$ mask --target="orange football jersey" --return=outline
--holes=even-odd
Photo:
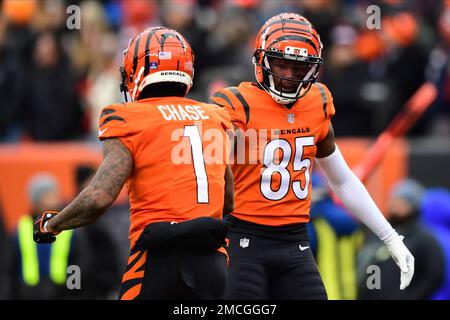
[[[225,146],[227,135],[226,130],[233,130],[228,113],[216,105],[202,103],[185,98],[171,97],[145,99],[134,102],[107,106],[102,111],[99,123],[99,139],[119,138],[129,150],[133,158],[133,170],[127,181],[128,193],[131,209],[130,239],[132,247],[147,224],[156,222],[171,221],[179,222],[202,216],[221,218],[224,202],[225,173],[227,154],[219,152]]]
[[[235,201],[233,216],[243,220],[264,225],[277,226],[308,222],[311,198],[311,177],[317,142],[325,138],[328,132],[331,118],[335,112],[332,97],[326,86],[316,82],[306,95],[300,99],[290,108],[277,103],[255,83],[243,82],[237,87],[225,88],[213,94],[211,98],[213,102],[225,108],[228,112],[234,125],[240,129],[234,152],[234,160],[231,166],[234,175]]]

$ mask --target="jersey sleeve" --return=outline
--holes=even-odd
[[[230,88],[225,88],[218,91],[213,94],[210,99],[212,103],[218,105],[226,110],[230,116],[231,122],[240,129],[245,130],[248,120],[248,116],[245,111],[245,107],[240,99],[241,95],[236,88],[232,87]]]
[[[132,126],[132,118],[126,108],[125,104],[114,104],[106,107],[102,109],[99,121],[98,139],[102,141],[109,138],[116,138],[120,139],[129,150],[133,153],[133,142],[137,133],[136,128]]]
[[[334,116],[335,114],[335,110],[333,98],[331,93],[327,87],[327,86],[321,83],[316,84],[320,92],[320,94],[322,102],[322,108],[324,120],[319,141],[323,140],[327,135],[329,131],[331,120]]]
[[[231,118],[230,114],[224,109],[213,104],[211,104],[212,110],[214,110],[215,118],[219,121],[222,128],[225,132],[224,136],[228,145],[225,145],[226,150],[232,151],[231,145],[234,143],[235,133],[234,127]],[[229,153],[227,158],[226,159],[226,160],[228,164],[231,159],[232,153]]]
[[[227,131],[229,130],[233,130],[234,127],[233,126],[231,116],[226,110],[213,104],[212,106],[217,118],[220,122],[222,126],[223,129]]]

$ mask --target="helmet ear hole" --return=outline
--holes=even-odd
[[[253,55],[254,59],[257,61],[261,60],[260,59],[260,51],[258,50],[256,50]]]
[[[121,77],[120,90],[121,92],[125,92],[128,91],[128,86],[126,84],[126,73],[124,68],[122,64],[119,68],[120,75]]]
[[[121,78],[120,87],[120,91],[123,92],[124,96],[124,100],[127,101],[128,101],[127,96],[128,91],[129,91],[128,87],[126,83],[126,73],[123,65],[120,65],[119,69]]]

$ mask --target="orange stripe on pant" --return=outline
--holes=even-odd
[[[122,295],[121,300],[133,300],[140,294],[142,286],[142,284],[137,284],[128,290]]]
[[[147,251],[144,252],[137,262],[132,261],[137,257],[141,251],[139,251],[129,257],[128,264],[129,265],[135,262],[133,266],[129,270],[124,273],[122,280],[122,286],[128,281],[136,279],[140,279],[139,283],[130,288],[121,295],[120,300],[132,300],[139,296],[142,288],[142,280],[145,274],[145,270],[137,271],[147,262]]]
[[[122,283],[129,280],[139,278],[143,278],[144,274],[144,271],[137,271],[146,261],[147,255],[147,251],[145,251],[141,258],[136,262],[132,268],[126,272],[125,273],[122,280]]]

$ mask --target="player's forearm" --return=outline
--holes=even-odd
[[[65,230],[77,228],[90,224],[96,220],[105,212],[108,207],[114,200],[103,190],[95,190],[91,185],[85,189],[66,207],[57,215],[49,221],[48,220],[47,231],[58,232]]]
[[[355,217],[363,223],[377,235],[382,240],[386,239],[396,232],[395,231],[378,208],[365,187],[348,166],[345,161],[337,146],[335,150],[329,157],[317,159],[318,163],[325,175],[331,188]]]
[[[126,147],[117,139],[108,139],[104,141],[104,159],[92,181],[72,202],[57,215],[48,221],[47,230],[53,232],[58,232],[63,230],[77,228],[88,224],[98,219],[115,200],[118,196],[127,179],[131,173],[133,163],[131,155]]]

